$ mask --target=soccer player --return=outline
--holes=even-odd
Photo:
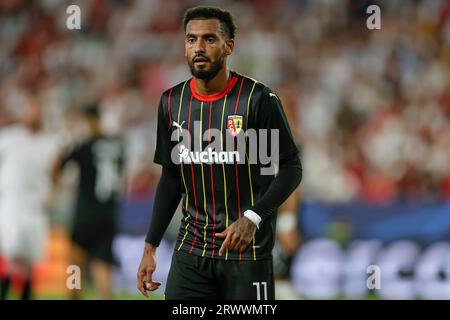
[[[161,97],[158,113],[157,143],[154,161],[162,166],[162,174],[156,190],[153,212],[142,259],[137,276],[137,286],[141,293],[147,296],[147,291],[155,291],[161,284],[151,277],[156,267],[155,252],[180,200],[184,217],[181,223],[165,291],[165,299],[274,299],[273,265],[271,252],[275,241],[276,211],[300,182],[302,174],[300,159],[279,98],[270,88],[255,80],[228,69],[226,60],[233,53],[236,28],[229,12],[210,7],[196,7],[186,11],[184,18],[185,40],[185,54],[193,77],[167,90]],[[270,149],[270,155],[280,159],[275,163],[278,173],[266,174],[266,161],[262,161],[261,152]],[[271,134],[277,137],[276,144],[269,143]],[[247,132],[258,132],[257,138],[247,136]],[[264,135],[260,129],[268,130],[269,134]],[[251,161],[258,154],[258,161]]]
[[[43,108],[39,97],[31,97],[28,101],[23,115],[22,122],[0,130],[0,254],[7,259],[6,274],[0,282],[0,299],[7,299],[12,277],[26,279],[20,295],[22,299],[31,299],[32,287],[32,266],[43,257],[47,237],[48,223],[47,205],[50,198],[51,174],[52,165],[59,151],[59,145],[58,138],[43,131]]]
[[[279,208],[278,212],[276,234],[276,240],[273,252],[275,285],[277,294],[277,299],[292,299],[296,297],[296,294],[290,278],[292,262],[300,246],[300,231],[298,227],[298,218],[300,203],[300,190],[299,186]]]
[[[103,134],[100,124],[99,112],[96,106],[90,106],[83,111],[90,130],[89,138],[58,159],[53,168],[53,178],[55,186],[60,172],[67,163],[72,162],[78,166],[80,174],[72,234],[72,245],[71,254],[72,264],[83,268],[90,262],[92,277],[99,299],[111,299],[112,287],[112,267],[116,262],[113,256],[112,247],[113,240],[116,233],[116,227],[119,193],[122,182],[123,154],[123,145],[120,138],[108,137]],[[80,290],[75,289],[71,291],[73,300],[81,297]]]

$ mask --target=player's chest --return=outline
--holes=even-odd
[[[246,106],[242,105],[235,106],[225,101],[213,102],[201,102],[197,101],[178,114],[173,115],[170,127],[172,132],[187,134],[196,139],[209,140],[219,136],[224,138],[227,136],[236,136],[247,129],[251,116],[248,112]]]
[[[31,168],[44,167],[48,167],[51,155],[50,153],[49,143],[38,137],[34,138],[25,136],[19,136],[17,137],[12,137],[8,142],[6,155],[10,162],[17,166],[21,167],[25,170]]]

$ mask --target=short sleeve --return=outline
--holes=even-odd
[[[168,167],[176,167],[171,158],[171,154],[174,144],[171,140],[171,132],[170,132],[168,115],[166,114],[163,102],[163,96],[161,98],[158,109],[157,129],[156,148],[154,156],[154,162],[162,165]]]
[[[255,126],[259,129],[268,129],[268,137],[270,137],[270,131],[274,129],[278,130],[279,137],[278,144],[279,160],[283,160],[288,159],[297,154],[299,151],[293,137],[285,114],[281,103],[277,95],[268,88],[264,87],[259,103],[256,107],[256,122]]]

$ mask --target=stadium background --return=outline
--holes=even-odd
[[[15,122],[30,91],[38,94],[45,100],[45,128],[66,135],[73,140],[82,139],[85,129],[78,113],[83,104],[93,98],[100,100],[103,124],[108,132],[125,136],[127,141],[127,185],[123,187],[119,234],[115,244],[116,253],[122,264],[116,272],[115,284],[120,297],[136,298],[135,276],[151,211],[153,195],[160,169],[152,163],[156,129],[156,108],[162,91],[190,76],[183,54],[182,15],[186,8],[197,4],[216,5],[231,10],[238,26],[235,53],[230,61],[232,68],[268,84],[279,94],[295,135],[301,143],[304,172],[299,213],[303,245],[294,262],[292,278],[298,297],[350,298],[371,296],[385,298],[450,298],[450,2],[443,0],[346,1],[306,0],[219,1],[155,0],[150,1],[102,0],[87,1],[27,0],[0,0],[0,128]],[[39,297],[63,298],[69,245],[67,234],[70,223],[76,172],[69,169],[64,175],[56,206],[50,215],[52,225],[45,260],[37,266],[34,273]],[[158,253],[159,263],[156,278],[164,282],[179,219],[175,219]],[[370,292],[366,288],[366,266],[378,264],[382,272],[382,289]],[[71,3],[81,7],[82,30],[66,30],[66,10]],[[372,3],[381,7],[381,30],[368,30],[366,9]]]

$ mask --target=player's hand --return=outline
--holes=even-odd
[[[146,243],[145,245],[144,252],[138,271],[137,276],[137,288],[144,296],[148,297],[147,291],[153,291],[159,288],[161,284],[160,282],[153,281],[152,278],[153,273],[156,269],[156,248],[150,244]]]
[[[223,232],[215,234],[218,238],[225,238],[225,239],[219,251],[219,257],[227,250],[242,252],[251,242],[256,232],[256,225],[250,220],[246,217],[241,217],[233,223],[226,228]]]

